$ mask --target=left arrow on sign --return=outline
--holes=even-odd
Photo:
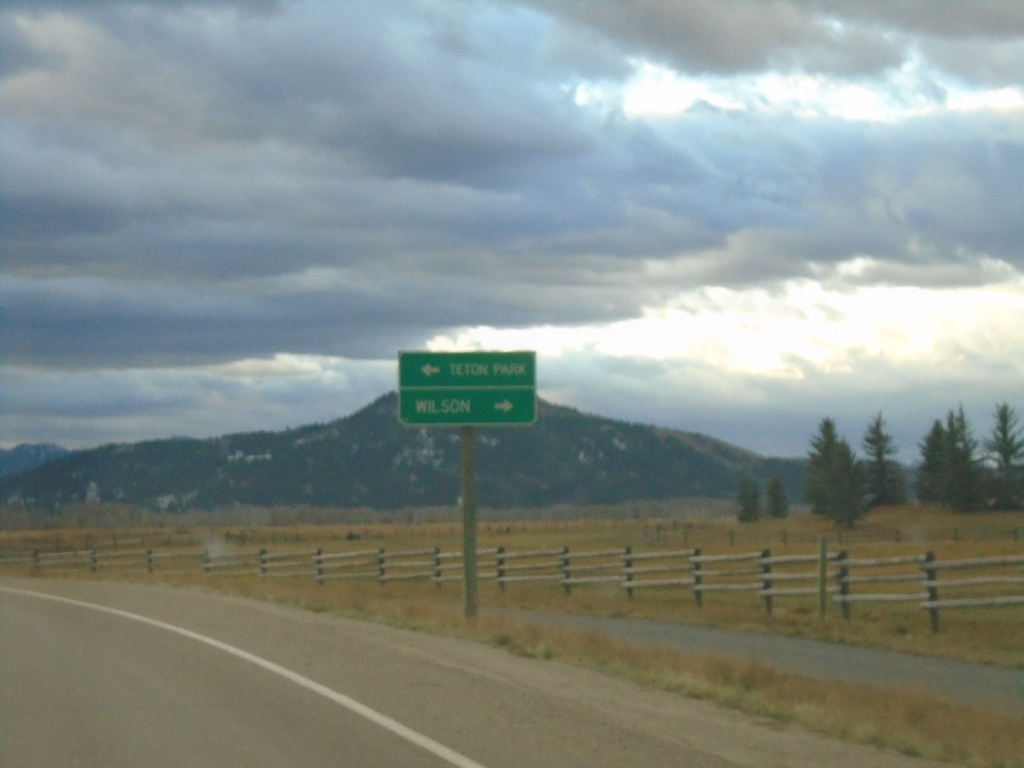
[[[440,368],[427,363],[423,367],[421,370],[425,376],[429,377],[440,372]]]

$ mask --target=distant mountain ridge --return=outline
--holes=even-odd
[[[295,504],[386,509],[454,504],[460,490],[459,430],[404,427],[397,420],[397,395],[392,391],[344,419],[282,431],[242,433],[202,440],[182,438],[105,446],[63,456],[33,469],[0,478],[0,502],[54,509],[89,498],[169,509],[209,509],[236,504],[275,506]],[[766,458],[703,435],[602,418],[540,400],[535,426],[477,429],[477,499],[480,506],[532,508],[557,504],[598,504],[692,496],[732,498],[741,475],[747,473],[764,486],[772,475],[780,476],[792,502],[801,497],[805,473],[803,460]]]
[[[0,449],[0,476],[32,469],[56,458],[68,455],[71,451],[60,446],[48,443],[30,444],[19,444],[11,449]]]

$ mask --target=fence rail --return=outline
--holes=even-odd
[[[1024,594],[1009,595],[1001,589],[995,592],[985,590],[986,594],[963,596],[962,588],[983,586],[1004,588],[1010,586],[1024,588],[1024,555],[988,557],[956,560],[936,561],[934,553],[928,552],[918,566],[924,575],[923,583],[926,589],[925,599],[919,605],[928,611],[932,630],[938,633],[940,625],[939,616],[940,609],[990,607],[1016,605],[1024,605]],[[948,579],[939,577],[940,572],[951,570],[984,570],[990,573],[984,576]],[[951,589],[958,593],[957,597],[940,599],[939,594],[940,587],[943,591]]]
[[[764,531],[751,531],[740,529],[715,527],[700,523],[676,521],[670,524],[662,523],[644,526],[641,533],[645,541],[653,544],[668,545],[680,542],[684,547],[697,540],[706,545],[726,543],[730,546],[740,545],[744,542],[763,544],[779,543],[783,545],[816,543],[819,534],[806,531],[781,529],[770,534],[770,540]],[[888,543],[935,542],[1001,541],[1024,542],[1024,526],[1015,526],[982,528],[977,526],[959,527],[931,528],[924,532],[915,527],[906,528],[899,526],[889,528],[869,527],[846,530],[840,529],[835,532],[835,543],[840,546],[859,543]]]
[[[675,588],[690,592],[699,608],[707,596],[717,592],[749,593],[760,599],[769,615],[777,598],[818,597],[819,614],[825,614],[828,595],[841,608],[843,617],[850,620],[853,604],[876,602],[914,602],[927,611],[933,631],[938,632],[940,610],[1024,605],[1024,554],[966,559],[937,560],[933,552],[880,558],[854,558],[844,551],[829,552],[823,537],[817,553],[773,555],[770,549],[740,553],[705,554],[700,548],[636,552],[631,547],[575,552],[566,547],[507,552],[503,547],[477,550],[478,578],[495,580],[501,590],[518,582],[547,582],[561,586],[569,594],[573,588],[614,584],[633,600],[637,588]],[[440,585],[463,578],[462,553],[445,553],[438,547],[387,552],[384,548],[325,553],[321,550],[212,552],[208,550],[157,552],[151,550],[39,552],[6,553],[0,560],[0,565],[29,566],[38,572],[112,569],[167,573],[198,573],[222,577],[256,575],[266,578],[314,578],[319,584],[332,580],[361,580],[378,582],[423,581]]]
[[[927,554],[879,558],[849,558],[846,552],[841,551],[835,562],[840,593],[832,598],[840,604],[843,615],[848,621],[851,617],[852,604],[858,602],[913,602],[927,598],[927,593],[922,590],[922,577],[917,565],[925,561]],[[894,592],[891,587],[885,591],[861,591],[865,585],[892,584],[904,584],[910,583],[913,591],[899,588]],[[856,570],[858,575],[851,575],[851,570]],[[851,586],[855,586],[857,591],[851,592]],[[861,569],[871,569],[865,573]]]

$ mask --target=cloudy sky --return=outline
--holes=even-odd
[[[854,446],[879,410],[907,460],[934,419],[962,403],[979,439],[989,434],[997,401],[1024,411],[1024,3],[1014,0],[228,0],[137,2],[5,0],[0,24],[0,446],[47,440],[75,448],[174,435],[200,436],[293,426],[345,416],[396,385],[399,349],[536,349],[540,396],[601,415],[703,432],[774,456],[804,454],[822,416],[831,415]]]

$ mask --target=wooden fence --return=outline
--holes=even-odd
[[[773,556],[770,549],[728,554],[705,554],[700,548],[638,552],[630,548],[574,552],[567,547],[511,552],[502,547],[478,550],[478,580],[494,579],[501,590],[520,582],[546,582],[559,585],[569,594],[575,588],[604,584],[616,585],[632,600],[637,590],[658,587],[688,590],[699,607],[707,596],[716,592],[747,592],[757,596],[771,615],[776,598],[817,597],[819,615],[825,615],[828,602],[838,603],[846,620],[851,618],[853,604],[869,602],[912,602],[927,610],[933,632],[940,631],[939,611],[949,609],[1024,605],[1024,554],[941,561],[931,552],[884,558],[851,558],[846,551],[829,552],[823,537],[817,553]],[[326,553],[320,550],[270,552],[266,549],[215,554],[207,550],[156,553],[152,550],[7,553],[0,558],[0,564],[32,568],[36,572],[113,569],[166,573],[201,572],[210,576],[256,575],[266,578],[314,578],[318,583],[343,579],[379,582],[424,581],[437,585],[462,579],[462,553],[446,553],[436,548],[396,551],[381,549]]]
[[[784,545],[816,543],[819,535],[810,531],[780,529],[768,534],[762,530],[714,526],[688,521],[674,521],[670,523],[645,524],[642,530],[643,539],[649,543],[665,545],[680,544],[685,547],[698,540],[704,545],[719,543],[735,546],[750,542],[761,544],[778,543]],[[888,527],[859,527],[852,529],[836,529],[833,542],[840,546],[862,543],[893,543],[897,544],[934,542],[1001,541],[1024,542],[1024,526],[990,527],[969,526],[963,528],[956,526],[938,528],[930,527],[923,529],[912,525]]]

